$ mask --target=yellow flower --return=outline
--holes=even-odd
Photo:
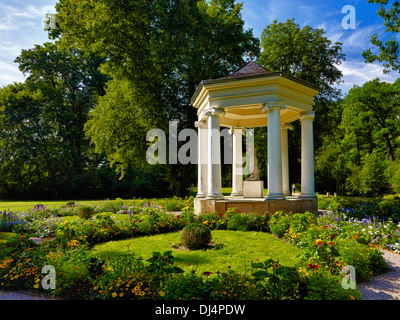
[[[96,286],[92,289],[97,290],[99,288]]]
[[[121,297],[123,297],[124,293],[121,292],[119,295]]]
[[[117,295],[116,291],[115,293],[114,291],[112,294],[112,298],[113,296],[115,298]]]
[[[35,284],[33,287],[36,289],[40,288],[39,287],[39,284]]]
[[[318,238],[315,242],[315,245],[318,247],[322,248],[324,245],[324,244],[323,240],[319,239]]]
[[[164,296],[165,294],[165,292],[161,291],[159,293],[160,296]]]

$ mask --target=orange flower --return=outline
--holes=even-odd
[[[318,269],[320,266],[316,264],[314,264],[308,263],[307,266],[308,267],[314,270],[314,269]]]
[[[359,233],[357,232],[355,233],[357,234],[353,236],[353,239],[358,239],[359,237]]]
[[[324,245],[324,244],[323,240],[319,239],[318,238],[315,242],[316,247],[318,247],[322,248]]]

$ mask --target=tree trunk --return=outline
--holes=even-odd
[[[386,142],[386,147],[388,152],[389,158],[389,159],[392,163],[395,159],[392,144],[391,146],[391,142],[388,134],[385,134],[383,135]]]

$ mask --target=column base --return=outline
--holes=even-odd
[[[276,194],[272,193],[273,194],[268,193],[265,199],[266,200],[285,200],[285,195],[282,193],[274,193]]]
[[[204,198],[208,195],[206,193],[197,193],[196,198]]]
[[[221,194],[207,194],[206,199],[209,200],[215,200],[224,199],[222,192]]]
[[[290,196],[293,194],[289,191],[285,192],[284,190],[283,194],[286,196]]]
[[[299,198],[317,198],[317,197],[316,193],[308,193],[302,192],[299,194]]]
[[[238,192],[233,192],[232,191],[231,196],[243,196],[243,192],[237,191]]]

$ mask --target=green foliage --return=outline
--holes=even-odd
[[[276,19],[264,29],[261,36],[261,44],[262,52],[258,62],[269,70],[280,71],[299,78],[319,88],[320,93],[315,97],[313,109],[315,113],[314,130],[314,137],[316,157],[316,174],[317,191],[321,188],[328,188],[340,181],[340,174],[332,167],[340,153],[331,154],[336,148],[332,146],[339,138],[337,127],[341,120],[340,93],[334,86],[340,82],[342,73],[338,67],[345,58],[342,50],[341,43],[334,43],[326,37],[323,29],[314,29],[309,26],[302,27],[292,19],[279,23]],[[293,131],[289,129],[289,156],[290,176],[291,184],[300,182],[301,174],[299,165],[301,150],[301,123],[297,121],[293,123]],[[257,128],[255,132],[256,136],[255,143],[259,163],[266,165],[259,170],[263,174],[267,164],[267,151],[265,146],[266,136],[266,128]],[[320,160],[324,161],[324,165],[320,171],[318,167]],[[324,153],[319,156],[319,148],[324,148]],[[262,175],[266,178],[266,174]]]
[[[375,194],[383,194],[388,188],[388,178],[385,173],[385,171],[389,164],[388,161],[382,160],[385,157],[375,151],[371,154],[367,155],[364,161],[364,165],[360,173],[360,190],[362,194],[371,196]]]
[[[397,161],[392,163],[388,169],[389,177],[389,181],[393,190],[396,194],[400,194],[400,162],[398,159]]]
[[[239,274],[233,270],[229,270],[231,271],[221,273],[217,273],[215,277],[208,277],[206,282],[209,289],[210,294],[209,295],[211,300],[257,300],[263,299],[267,298],[263,296],[262,287],[259,282],[256,281],[254,277],[246,274]]]
[[[346,265],[354,265],[356,272],[357,282],[363,282],[368,281],[371,277],[387,269],[387,265],[382,257],[382,253],[377,250],[359,242],[359,234],[355,232],[352,224],[342,225],[330,219],[331,224],[324,224],[328,222],[325,218],[317,219],[313,216],[306,217],[304,214],[302,218],[297,214],[292,216],[278,213],[271,217],[271,233],[274,229],[276,235],[283,238],[297,246],[303,249],[302,264],[306,272],[318,270],[323,270],[320,272],[328,272],[333,275],[340,275],[342,267]]]
[[[396,159],[399,148],[400,124],[398,116],[400,112],[398,100],[399,94],[399,82],[388,83],[375,79],[365,83],[361,86],[354,86],[342,100],[336,103],[339,117],[335,117],[335,124],[336,128],[331,135],[324,138],[323,144],[316,153],[316,180],[317,188],[325,191],[336,192],[340,194],[365,195],[381,194],[391,191],[395,184],[391,182],[396,166],[392,164]]]
[[[383,41],[378,39],[377,32],[371,36],[371,44],[375,46],[379,50],[379,54],[373,54],[370,48],[369,48],[362,53],[366,63],[372,63],[376,61],[383,62],[383,66],[387,69],[383,70],[387,73],[391,70],[400,71],[400,64],[398,56],[399,43],[396,39],[395,34],[399,32],[398,26],[400,9],[397,1],[379,0],[368,0],[368,3],[380,4],[377,15],[384,19],[384,25],[386,28],[385,32],[390,32],[394,34],[384,43]]]
[[[179,300],[177,299],[186,300],[192,300],[194,299],[203,300],[208,298],[210,288],[206,285],[203,277],[200,277],[194,274],[182,274],[180,275],[171,277],[166,283],[163,293],[166,294],[161,298],[168,300]]]
[[[256,280],[266,280],[264,283],[265,288],[264,289],[268,299],[277,300],[288,299],[292,299],[299,298],[299,292],[300,280],[297,272],[295,268],[291,268],[280,265],[278,261],[274,261],[273,259],[269,259],[262,263],[252,263],[252,267],[258,269],[262,269],[257,271],[252,274]]]
[[[275,71],[282,71],[300,78],[318,86],[325,91],[340,79],[342,74],[337,65],[341,63],[345,56],[341,52],[341,44],[337,43],[333,44],[324,34],[324,29],[314,29],[309,26],[300,28],[299,24],[295,23],[293,18],[282,23],[275,20],[263,30],[261,37],[261,45],[263,50],[260,57],[260,61],[267,69]]]
[[[153,252],[153,256],[147,260],[151,264],[146,267],[146,270],[151,273],[151,279],[161,283],[160,287],[163,288],[166,280],[173,274],[185,272],[181,268],[173,266],[174,262],[180,260],[177,258],[172,256],[172,251],[167,251],[163,253],[157,252]]]
[[[250,213],[241,213],[233,214],[228,220],[227,225],[227,229],[230,230],[253,231],[257,231],[268,232],[268,226],[269,214],[267,213],[263,215],[252,212]]]
[[[190,223],[185,226],[181,232],[181,237],[182,245],[191,250],[195,250],[202,249],[206,248],[209,244],[212,237],[210,228],[200,223]]]
[[[332,277],[329,273],[325,272],[313,272],[307,280],[307,284],[308,290],[307,295],[303,298],[306,300],[362,300],[362,294],[356,289],[344,289],[341,285],[340,278]]]
[[[168,121],[179,120],[178,130],[182,128],[192,128],[196,117],[196,111],[190,104],[190,99],[202,79],[217,78],[228,74],[243,64],[243,55],[249,51],[253,51],[257,55],[259,51],[257,39],[253,37],[251,30],[245,30],[241,14],[242,5],[231,1],[218,1],[188,0],[176,2],[157,1],[145,2],[137,0],[121,5],[115,5],[105,0],[94,3],[88,0],[77,2],[70,0],[64,0],[57,5],[57,24],[59,29],[52,32],[53,37],[59,37],[62,44],[68,48],[77,46],[82,52],[108,57],[107,62],[102,65],[102,70],[114,79],[107,83],[106,93],[99,101],[91,113],[91,117],[85,126],[87,136],[93,143],[97,152],[105,154],[110,163],[122,177],[132,165],[138,168],[148,167],[145,157],[147,148],[146,133],[150,128],[159,128],[168,133]],[[183,196],[195,178],[193,167],[179,164],[171,165],[160,170],[160,175],[170,183],[170,188],[175,195]]]
[[[87,219],[91,218],[94,214],[95,213],[95,209],[90,205],[85,205],[80,207],[77,213],[79,217],[79,218],[83,219]]]

